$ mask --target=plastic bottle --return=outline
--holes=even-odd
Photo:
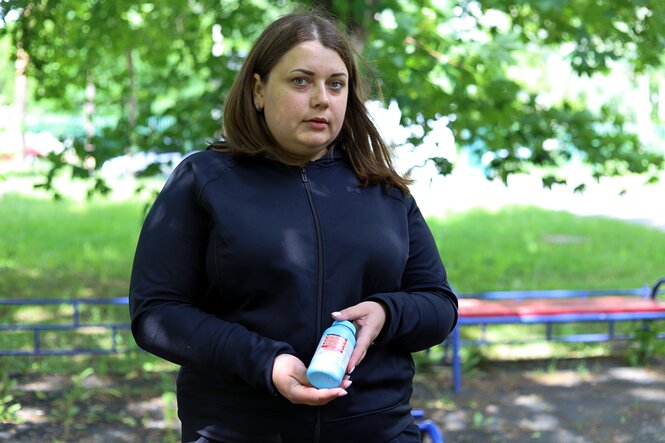
[[[334,388],[339,387],[346,372],[348,363],[356,343],[355,335],[356,331],[355,325],[352,322],[346,321],[334,321],[330,327],[325,330],[315,352],[307,371],[307,376],[311,384],[315,387],[320,389],[325,388]]]

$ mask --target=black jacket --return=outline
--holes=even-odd
[[[243,441],[345,442],[350,441],[381,442],[390,440],[411,422],[409,402],[415,368],[410,353],[441,343],[453,328],[457,318],[457,300],[450,288],[434,240],[413,198],[380,186],[360,187],[342,151],[338,150],[302,168],[290,167],[265,159],[235,159],[210,149],[188,156],[175,169],[146,218],[137,247],[131,279],[130,308],[134,338],[143,349],[182,366],[177,383],[180,420],[209,438]],[[329,314],[365,300],[381,301],[387,308],[388,318],[380,337],[354,372],[348,395],[319,408],[292,404],[276,392],[271,379],[273,359],[280,353],[294,354],[308,365],[323,330],[333,322]]]

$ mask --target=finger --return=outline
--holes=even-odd
[[[331,313],[332,318],[339,321],[344,320],[354,321],[366,316],[369,312],[367,308],[367,303],[363,302],[360,303],[335,312]]]
[[[312,406],[318,406],[326,404],[335,399],[344,396],[348,394],[346,390],[342,388],[324,389],[318,389],[311,387],[302,387],[293,391],[292,396],[288,399],[293,403],[300,404],[304,404]]]
[[[362,355],[367,352],[374,338],[374,334],[369,334],[371,333],[365,331],[361,331],[356,338],[356,345],[354,351],[356,351]]]
[[[386,313],[384,308],[379,303],[370,301],[371,302],[362,302],[356,305],[348,307],[342,310],[330,313],[333,319],[339,321],[346,320],[353,321],[358,327],[371,327],[381,329],[385,321]]]
[[[370,341],[366,337],[360,337],[357,341],[356,346],[349,360],[347,367],[347,372],[351,373],[356,366],[363,360],[367,352],[370,345]]]
[[[351,374],[355,368],[364,358],[366,354],[366,347],[365,349],[358,347],[355,348],[349,360],[347,368],[347,373]]]
[[[350,310],[352,309],[348,308],[340,311],[332,312],[331,315],[334,320],[340,321],[347,320],[351,321],[355,319],[354,318],[351,313]]]

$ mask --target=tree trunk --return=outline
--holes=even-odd
[[[23,160],[27,157],[28,153],[25,141],[25,118],[27,107],[28,84],[27,75],[27,70],[29,63],[29,55],[21,48],[17,48],[17,57],[15,63],[15,90],[13,124],[10,131],[13,136],[9,139],[12,146],[12,152],[21,153]]]
[[[129,86],[129,93],[130,95],[128,105],[128,120],[131,132],[130,135],[131,147],[135,148],[135,131],[138,114],[138,108],[136,86],[135,71],[133,59],[133,52],[130,48],[127,52],[127,63]]]
[[[96,88],[92,74],[89,70],[87,76],[87,82],[85,92],[85,103],[83,107],[83,112],[85,136],[84,149],[87,153],[91,153],[95,150],[94,139],[96,132],[94,121],[94,116],[96,109],[95,101],[96,93]],[[95,156],[86,154],[86,158],[84,160],[83,166],[90,171],[95,169],[96,165]]]
[[[96,130],[94,122],[94,116],[96,109],[95,99],[96,95],[96,88],[92,74],[89,70],[87,76],[87,83],[85,91],[85,95],[86,101],[83,108],[84,126],[86,138],[86,150],[90,151],[94,150],[93,139],[96,133]]]
[[[658,112],[657,116],[659,125],[665,122],[665,80],[661,79],[659,84],[658,101]]]

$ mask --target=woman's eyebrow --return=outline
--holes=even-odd
[[[307,75],[314,76],[315,74],[314,72],[303,68],[296,68],[292,70],[291,69],[290,73],[295,72],[301,72]],[[331,77],[336,77],[347,76],[347,74],[343,72],[339,72],[331,74]]]

